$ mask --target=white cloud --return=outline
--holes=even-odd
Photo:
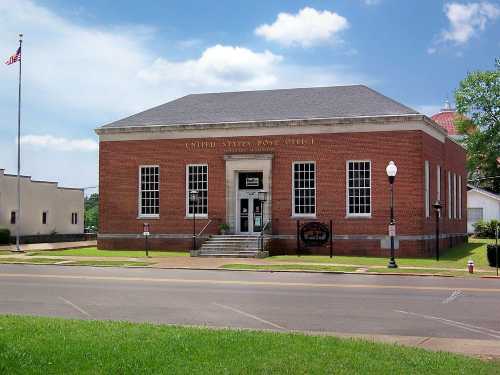
[[[277,82],[276,69],[283,58],[268,51],[260,52],[254,52],[247,48],[218,45],[206,49],[198,59],[177,62],[173,62],[163,58],[156,59],[152,65],[140,71],[137,76],[148,82],[155,84],[163,84],[167,83],[181,86],[187,84],[195,89],[201,87],[218,87],[219,89],[227,87],[248,88],[269,87]]]
[[[52,135],[34,135],[30,134],[21,137],[21,145],[27,145],[34,146],[44,148],[48,148],[52,150],[59,151],[79,151],[92,152],[98,150],[98,144],[95,140],[91,139],[69,139],[61,137],[57,137]]]
[[[255,34],[263,37],[267,40],[277,42],[285,46],[289,46],[298,45],[303,47],[307,47],[335,40],[338,33],[348,28],[349,24],[346,18],[330,11],[317,11],[315,8],[305,7],[296,14],[284,13],[279,13],[276,21],[272,24],[263,24],[255,29]]]
[[[442,32],[442,40],[445,42],[449,41],[458,44],[464,44],[480,32],[484,30],[488,22],[491,22],[500,16],[500,9],[497,5],[487,2],[480,2],[467,4],[453,3],[448,3],[443,7],[450,24],[449,29]]]
[[[363,1],[365,5],[369,6],[376,5],[380,4],[381,0],[365,0]]]

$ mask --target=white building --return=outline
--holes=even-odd
[[[467,200],[468,216],[467,229],[470,234],[474,231],[473,224],[481,220],[488,221],[495,219],[500,221],[500,195],[495,194],[479,188],[468,185]]]
[[[47,236],[51,235],[53,239],[58,237],[62,240],[67,239],[72,235],[81,235],[84,231],[84,189],[67,188],[59,187],[56,182],[40,181],[33,180],[28,176],[21,176],[21,208],[20,235],[31,242],[38,237],[41,241],[45,241]],[[11,232],[11,236],[15,235],[17,215],[17,180],[16,175],[4,173],[4,169],[0,169],[0,228],[8,228]]]

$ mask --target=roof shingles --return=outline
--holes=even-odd
[[[235,92],[196,94],[186,96],[103,126],[102,128],[144,127],[159,125],[164,126],[174,125],[207,124],[234,122],[294,120],[351,117],[418,114],[418,112],[395,101],[363,85],[343,86]]]

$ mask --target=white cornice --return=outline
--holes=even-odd
[[[446,131],[425,115],[419,114],[412,114],[408,115],[370,116],[314,119],[298,119],[282,120],[211,123],[142,126],[117,128],[113,127],[107,128],[99,128],[95,130],[100,137],[100,141],[115,141],[138,140],[165,139],[214,138],[218,137],[261,136],[304,134],[338,133],[359,132],[401,131],[421,130],[444,143],[446,137]]]

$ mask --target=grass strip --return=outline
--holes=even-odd
[[[59,250],[42,251],[32,252],[27,255],[34,256],[40,255],[49,256],[81,256],[104,257],[116,257],[139,258],[146,257],[145,250],[100,250],[95,247],[86,247],[86,248]],[[163,251],[158,251],[149,251],[149,256],[154,257],[166,257],[189,256],[189,252]]]
[[[336,266],[322,265],[295,264],[265,265],[239,264],[225,264],[219,268],[232,269],[259,270],[267,270],[271,271],[286,270],[293,270],[316,271],[334,271],[351,272],[356,271],[357,267]]]
[[[480,360],[443,352],[429,352],[425,350],[353,339],[342,339],[333,337],[283,333],[175,327],[159,325],[103,321],[85,321],[0,315],[0,373],[17,374],[224,374],[396,374],[499,374],[499,363]]]
[[[113,260],[114,261],[108,260],[80,260],[76,261],[71,261],[71,263],[66,263],[71,265],[94,266],[114,266],[118,267],[129,266],[148,266],[152,264],[151,262],[141,262]]]
[[[7,264],[11,263],[40,264],[53,264],[61,261],[60,259],[40,258],[0,258],[0,263],[4,263]]]

